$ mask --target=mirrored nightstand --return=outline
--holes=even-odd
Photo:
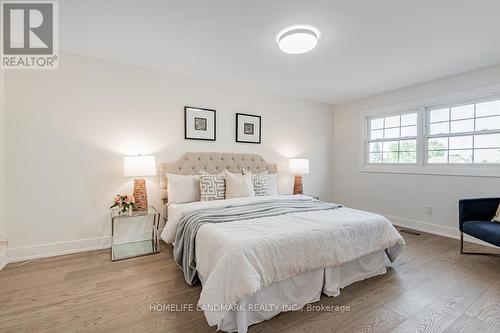
[[[111,210],[111,225],[112,229],[111,234],[111,247],[112,261],[115,261],[159,253],[160,250],[159,237],[160,213],[153,207],[150,205],[146,211],[134,211],[131,216],[127,214],[121,215],[118,214],[118,210]],[[138,223],[139,220],[143,222],[146,220],[151,226],[151,236],[143,240],[115,244],[117,226],[124,223]]]

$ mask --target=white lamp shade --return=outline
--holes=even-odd
[[[128,156],[124,158],[124,177],[135,177],[156,176],[156,162],[154,156]]]
[[[309,160],[307,159],[290,159],[289,162],[289,173],[298,175],[307,174],[309,173]]]

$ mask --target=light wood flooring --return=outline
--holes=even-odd
[[[111,263],[109,250],[97,251],[10,264],[0,272],[0,332],[216,332],[208,326],[202,312],[150,312],[150,304],[196,304],[201,287],[189,287],[183,280],[183,276],[173,260],[171,247],[164,245],[161,254]],[[341,295],[335,298],[323,297],[317,304],[351,306],[351,312],[284,312],[269,321],[250,327],[250,332],[465,332],[500,332],[500,258],[459,254],[457,240],[426,234],[418,236],[402,233],[409,245],[387,274],[356,283],[342,290]],[[468,245],[479,250],[477,245]]]

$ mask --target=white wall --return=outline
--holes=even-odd
[[[0,70],[0,242],[5,241],[7,238],[6,215],[5,196],[5,132],[5,75],[4,71]]]
[[[132,192],[132,182],[122,177],[122,156],[130,154],[155,154],[159,163],[174,161],[187,151],[243,152],[260,154],[269,162],[277,162],[281,172],[286,171],[287,158],[298,156],[311,159],[311,174],[304,177],[305,192],[330,200],[333,196],[329,175],[332,168],[333,106],[276,96],[247,89],[223,85],[192,78],[171,75],[163,72],[66,53],[61,53],[59,70],[47,71],[12,71],[7,74],[7,170],[9,253],[14,259],[64,251],[103,246],[110,232],[109,207],[114,194],[118,192]],[[213,108],[217,110],[217,142],[184,141],[183,109],[185,105]],[[235,143],[235,112],[255,113],[262,116],[263,143],[259,145]],[[157,176],[148,183],[150,199],[154,205],[160,206],[158,180]]]
[[[380,213],[386,215],[396,223],[450,236],[457,237],[458,200],[462,198],[493,196],[500,196],[500,178],[492,178],[422,175],[398,174],[360,173],[358,169],[359,149],[359,138],[361,134],[360,113],[369,109],[420,100],[500,83],[500,66],[488,68],[371,97],[336,106],[334,120],[334,200],[352,207]],[[426,206],[434,206],[434,212],[432,216],[426,214]]]

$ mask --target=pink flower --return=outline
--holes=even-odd
[[[125,197],[124,195],[124,200],[127,205],[134,203],[135,203],[135,198],[131,195],[126,195]]]

